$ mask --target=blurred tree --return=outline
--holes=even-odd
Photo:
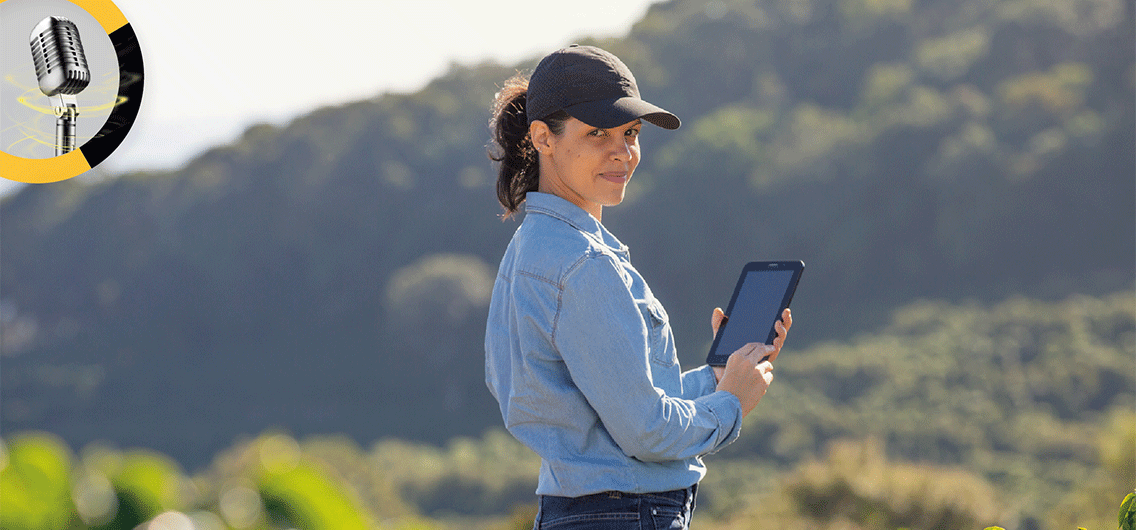
[[[417,446],[396,440],[379,441],[372,449],[370,459],[371,465],[387,474],[406,498],[428,516],[449,513],[478,515],[505,514],[515,507],[526,505],[533,501],[540,458],[502,429],[494,429],[486,432],[481,439],[455,438],[443,449]]]
[[[976,26],[946,36],[928,39],[920,43],[915,54],[917,64],[924,75],[940,82],[950,82],[966,75],[976,61],[987,54],[990,41],[988,30],[983,26]]]
[[[495,273],[476,256],[453,254],[440,254],[427,256],[395,272],[391,277],[386,290],[386,309],[390,319],[417,327],[426,327],[433,323],[439,323],[441,327],[453,326],[466,320],[472,311],[488,305]]]
[[[420,374],[425,380],[414,377],[396,376],[387,390],[400,404],[391,410],[391,414],[402,415],[399,407],[411,405],[411,401],[396,397],[423,394],[419,387],[424,384],[433,390],[415,400],[414,407],[428,407],[452,417],[447,420],[457,423],[470,421],[469,411],[475,405],[490,405],[491,399],[484,387],[483,377],[472,378],[470,374],[483,374],[482,341],[469,339],[484,334],[484,320],[496,273],[477,256],[447,253],[429,255],[401,268],[392,275],[385,290],[385,323],[391,342],[388,346],[400,353],[388,360],[387,369],[396,374]],[[437,427],[425,417],[414,429],[431,430]]]

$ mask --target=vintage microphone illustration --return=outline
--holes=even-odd
[[[87,87],[91,78],[77,26],[67,18],[59,16],[49,16],[34,26],[30,36],[31,52],[41,91],[46,95],[54,98],[54,111],[57,118],[55,156],[73,151],[75,147],[78,110],[76,95]]]

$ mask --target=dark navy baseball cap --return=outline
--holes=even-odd
[[[677,129],[681,122],[677,116],[642,99],[633,74],[621,60],[612,54],[597,47],[573,45],[550,53],[540,61],[530,78],[526,100],[526,112],[529,122],[542,119],[560,110],[593,127],[612,128],[640,119],[666,129]]]

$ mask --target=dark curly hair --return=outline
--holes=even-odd
[[[500,91],[496,94],[489,125],[492,130],[492,141],[489,147],[489,159],[499,163],[497,183],[497,197],[505,211],[504,219],[512,217],[524,201],[528,192],[537,190],[539,182],[539,163],[537,153],[529,135],[529,124],[525,108],[528,88],[528,78],[519,74],[506,81]],[[561,110],[540,119],[547,124],[554,136],[562,134],[569,115]]]

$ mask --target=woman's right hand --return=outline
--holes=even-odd
[[[717,386],[717,390],[722,390],[732,393],[739,399],[744,417],[754,408],[766,392],[773,379],[772,366],[769,360],[762,360],[764,356],[775,354],[775,347],[761,343],[749,343],[733,353],[728,359],[724,372]]]

